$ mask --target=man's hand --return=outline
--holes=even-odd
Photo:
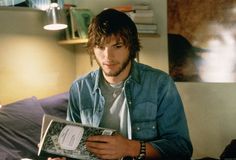
[[[117,134],[113,136],[92,136],[87,139],[86,145],[87,149],[98,157],[102,159],[119,159],[126,156],[131,156],[131,154],[135,154],[132,156],[134,156],[138,155],[139,151],[139,143],[137,142],[133,142],[120,135]],[[131,146],[132,144],[132,148]]]
[[[65,157],[59,158],[60,157],[56,158],[52,158],[50,157],[46,160],[66,160],[66,158]]]

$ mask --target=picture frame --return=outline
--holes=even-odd
[[[88,9],[81,9],[74,7],[70,7],[67,14],[68,24],[68,28],[66,32],[67,36],[66,35],[67,39],[78,39],[78,38],[82,39],[86,39],[87,37],[88,28],[91,21],[93,17],[93,16],[92,12]]]
[[[168,47],[169,73],[175,82],[194,82],[229,83],[236,82],[236,65],[235,46],[236,42],[235,21],[235,9],[236,1],[215,0],[195,1],[188,3],[191,1],[174,1],[168,0],[167,4],[168,12]]]

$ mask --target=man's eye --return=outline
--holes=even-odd
[[[96,47],[102,50],[106,49],[105,48],[104,46],[98,46]]]
[[[121,48],[123,46],[121,45],[115,45],[115,48]]]

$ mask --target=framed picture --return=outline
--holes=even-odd
[[[87,38],[87,34],[89,25],[93,17],[93,16],[92,12],[88,9],[80,9],[73,7],[71,7],[68,11],[67,18],[69,26],[67,30],[67,39],[72,39],[83,38],[81,39]]]
[[[168,0],[168,38],[169,60],[169,72],[175,81],[196,82],[236,82],[236,31],[236,12],[235,8],[236,4],[235,0],[194,0],[195,1],[189,0]]]

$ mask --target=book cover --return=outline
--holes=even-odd
[[[154,11],[150,9],[146,10],[135,10],[133,14],[135,14],[132,16],[137,17],[154,17]]]
[[[138,33],[145,34],[157,34],[157,31],[155,30],[138,30]]]
[[[143,10],[148,9],[150,9],[150,5],[147,3],[136,3],[138,4],[134,4],[133,7],[134,10],[138,10],[139,9],[140,10],[145,9]]]
[[[87,38],[89,24],[91,23],[93,16],[92,12],[88,9],[80,9],[72,7],[71,6],[70,11],[71,24],[72,30],[72,38]]]
[[[131,19],[135,22],[133,23],[137,23],[150,24],[155,23],[155,21],[154,17],[132,17],[131,15]]]
[[[124,5],[112,7],[112,8],[122,12],[129,12],[133,11],[133,9],[132,5],[128,4],[126,5]],[[105,7],[105,9],[106,9],[106,8]]]
[[[149,11],[143,10],[145,11],[137,11],[139,12],[134,11],[125,13],[136,23],[142,23],[149,24],[147,23],[151,24],[155,23],[155,21],[154,12],[151,10],[147,10]]]
[[[83,125],[80,123],[76,123],[68,121],[55,117],[47,115],[45,115],[43,119],[43,121],[41,133],[42,134],[40,142],[40,146],[38,152],[39,157],[65,157],[75,159],[81,159],[98,160],[98,158],[96,157],[91,153],[87,150],[85,145],[86,141],[89,136],[98,135],[112,135],[115,131],[115,130],[97,127],[93,127],[85,125]]]
[[[122,12],[129,12],[137,10],[146,10],[150,9],[149,4],[141,3],[143,4],[133,4],[135,5],[129,4],[121,5],[112,7],[112,8]]]

